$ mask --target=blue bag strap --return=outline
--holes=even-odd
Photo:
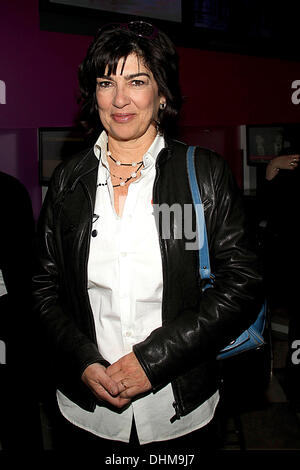
[[[187,152],[187,170],[191,192],[194,206],[196,214],[196,222],[198,239],[199,247],[199,270],[201,279],[211,279],[210,260],[209,255],[207,233],[203,206],[200,194],[195,168],[195,146],[189,146]]]
[[[211,281],[204,289],[212,286],[212,281],[214,277],[210,272],[210,261],[209,256],[207,234],[203,208],[195,168],[195,148],[197,147],[189,146],[187,152],[187,171],[193,202],[196,214],[196,220],[199,248],[199,270],[201,279],[205,279]],[[246,330],[234,341],[220,352],[216,359],[223,359],[251,349],[255,349],[264,344],[263,333],[265,327],[266,311],[266,302],[265,302],[254,324],[250,326],[248,330]]]

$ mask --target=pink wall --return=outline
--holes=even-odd
[[[252,57],[243,55],[192,49],[180,49],[182,86],[183,93],[186,97],[186,101],[183,111],[183,123],[191,125],[219,125],[268,124],[280,122],[300,122],[300,107],[295,106],[291,100],[292,91],[291,86],[293,81],[300,78],[300,62],[294,62],[269,58]]]
[[[77,91],[77,68],[85,53],[92,37],[39,31],[38,0],[2,0],[0,8],[0,79],[6,83],[6,104],[0,104],[0,170],[13,174],[23,181],[32,196],[35,215],[39,213],[41,194],[38,177],[37,128],[47,126],[71,126],[77,113],[76,95]],[[198,134],[200,144],[208,138],[203,130],[205,126],[216,128],[223,128],[222,135],[218,140],[216,147],[230,162],[240,183],[242,165],[239,151],[237,127],[242,124],[286,122],[300,122],[299,108],[291,102],[291,82],[300,78],[300,63],[273,59],[266,59],[227,53],[178,48],[181,59],[181,77],[182,89],[185,101],[182,113],[182,135],[189,137],[196,143]]]
[[[40,31],[39,26],[38,0],[2,0],[0,11],[0,38],[1,42],[0,53],[0,79],[6,81],[7,93],[7,104],[1,106],[0,119],[0,127],[22,127],[59,126],[70,125],[77,109],[76,101],[77,81],[77,67],[84,56],[88,45],[90,41],[89,37]]]
[[[38,164],[37,131],[38,127],[55,126],[71,126],[77,111],[76,95],[77,91],[77,67],[84,56],[91,38],[71,35],[40,31],[39,26],[38,0],[2,0],[0,8],[0,79],[6,83],[6,104],[0,104],[0,170],[12,174],[21,180],[29,191],[32,199],[35,216],[39,213],[41,201],[41,190],[38,179]]]

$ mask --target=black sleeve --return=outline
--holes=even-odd
[[[244,212],[241,197],[232,175],[225,162],[219,161],[212,170],[213,187],[211,189],[214,195],[214,221],[210,223],[210,248],[215,278],[214,287],[206,290],[202,296],[198,309],[185,311],[174,320],[153,331],[144,341],[134,346],[134,351],[154,388],[174,379],[201,362],[214,359],[219,351],[242,333],[256,318],[262,298],[262,279],[259,270],[257,256],[250,246],[246,229]]]

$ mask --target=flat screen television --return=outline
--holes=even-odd
[[[300,152],[300,124],[296,123],[289,123],[287,124],[259,125],[250,125],[246,127],[247,157],[247,161],[249,165],[266,164],[275,157],[281,155]]]
[[[136,16],[148,18],[153,18],[164,21],[181,22],[181,0],[116,0],[48,0],[53,4],[58,4],[84,8],[88,8],[113,14],[123,14],[132,16]]]
[[[110,22],[126,22],[139,19],[153,23],[167,33],[177,46],[216,50],[266,57],[275,57],[287,59],[300,60],[300,52],[298,36],[298,22],[300,10],[300,2],[293,0],[285,0],[284,4],[267,0],[240,0],[236,1],[222,0],[39,0],[40,28],[44,30],[75,34],[94,35],[101,26]]]

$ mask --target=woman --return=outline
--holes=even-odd
[[[207,437],[219,399],[217,353],[244,330],[256,317],[260,300],[261,278],[257,270],[257,260],[249,245],[239,193],[225,162],[213,152],[198,150],[197,169],[204,206],[215,281],[214,288],[200,292],[196,250],[186,250],[187,235],[177,236],[177,218],[169,217],[169,236],[162,237],[163,222],[156,223],[156,208],[192,205],[185,163],[186,145],[170,138],[180,106],[177,54],[170,40],[153,26],[142,22],[134,22],[127,25],[112,25],[100,30],[79,70],[83,114],[88,117],[89,127],[95,129],[95,115],[104,129],[91,149],[59,167],[54,174],[41,215],[39,226],[39,267],[34,278],[36,306],[53,361],[57,382],[57,398],[61,413],[78,429],[86,429],[89,433],[80,432],[82,441],[88,436],[98,444],[102,438],[116,446],[116,442],[144,444],[153,443],[190,446],[194,438],[198,446],[207,445]]]
[[[299,293],[299,266],[300,260],[299,239],[300,233],[298,219],[300,196],[299,149],[290,147],[283,150],[282,155],[274,157],[267,165],[265,171],[265,179],[263,187],[263,199],[265,203],[267,224],[265,250],[265,264],[266,290],[269,300],[269,304],[273,315],[282,316],[282,311],[286,314],[288,321],[288,349],[286,361],[285,380],[285,391],[293,409],[298,412],[300,408],[300,367],[296,355],[296,349],[300,336]],[[284,261],[284,275],[278,275],[278,253]]]

